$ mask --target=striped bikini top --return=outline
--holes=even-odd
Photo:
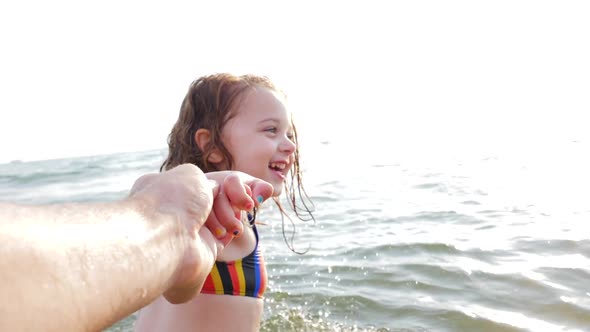
[[[262,298],[267,284],[267,276],[266,269],[263,257],[259,250],[259,236],[255,225],[252,225],[256,240],[255,249],[247,256],[237,260],[228,262],[224,262],[216,261],[203,286],[201,293],[210,294],[242,296],[246,296],[258,298]]]

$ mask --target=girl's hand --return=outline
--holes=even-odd
[[[252,177],[245,173],[234,171],[222,171],[220,172],[213,172],[204,174],[214,183],[213,193],[214,197],[213,208],[207,220],[205,225],[220,242],[224,246],[228,244],[233,238],[242,234],[243,230],[243,225],[241,221],[241,211],[252,211],[254,207],[257,207],[268,198],[272,196],[273,190],[272,185],[262,180]]]
[[[175,237],[173,244],[179,251],[179,261],[175,272],[163,296],[171,303],[184,303],[198,294],[219,253],[233,236],[215,236],[217,229],[222,228],[226,233],[238,230],[238,234],[243,230],[241,222],[233,211],[250,210],[272,195],[272,185],[243,173],[227,171],[204,174],[200,169],[191,164],[183,164],[163,173],[144,175],[136,181],[130,193],[130,199],[141,201],[146,210],[156,215],[167,216],[162,218],[151,218],[163,222],[170,222],[177,226],[178,231],[168,235]]]

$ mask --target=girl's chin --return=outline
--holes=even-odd
[[[273,184],[273,197],[279,197],[283,190],[283,184],[281,183],[282,184],[278,185]]]

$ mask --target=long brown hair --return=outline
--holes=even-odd
[[[249,75],[236,76],[228,73],[221,73],[201,77],[192,82],[181,106],[178,119],[168,137],[169,152],[167,158],[160,167],[160,171],[167,170],[185,163],[192,163],[205,172],[219,171],[216,166],[208,161],[210,154],[217,150],[223,154],[226,169],[233,169],[233,158],[221,140],[221,133],[226,123],[234,116],[240,100],[249,89],[264,88],[280,93],[286,98],[285,94],[273,84],[271,80],[265,76]],[[313,205],[303,186],[299,159],[300,154],[296,128],[291,119],[294,136],[292,140],[295,144],[294,161],[289,179],[285,181],[284,186],[289,205],[299,219],[304,221],[315,220],[312,213]],[[211,136],[208,145],[201,150],[195,140],[195,133],[201,128],[209,130]],[[288,241],[285,232],[283,217],[283,236],[290,249],[296,252],[293,248],[293,235]],[[286,217],[293,223],[276,197],[274,199],[282,215]]]

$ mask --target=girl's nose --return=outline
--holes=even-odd
[[[290,139],[287,137],[285,137],[281,143],[280,147],[279,145],[280,151],[284,152],[289,153],[289,154],[294,153],[296,146],[294,142]]]

